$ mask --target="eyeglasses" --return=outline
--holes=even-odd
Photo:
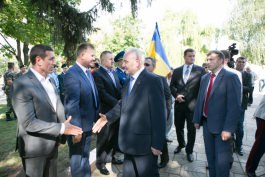
[[[144,66],[149,67],[151,65],[148,63],[144,63]]]

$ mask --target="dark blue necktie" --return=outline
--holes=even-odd
[[[89,70],[86,70],[86,72],[90,85],[91,85],[94,97],[94,99],[96,107],[98,106],[97,100],[95,87],[93,79],[91,74]]]

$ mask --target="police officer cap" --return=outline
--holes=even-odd
[[[115,56],[114,61],[117,62],[122,59],[123,59],[123,57],[125,53],[125,51],[122,51],[120,52]]]

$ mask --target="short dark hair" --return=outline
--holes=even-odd
[[[96,48],[90,43],[83,43],[79,45],[77,49],[76,55],[78,56],[76,57],[79,57],[81,53],[85,51],[85,50],[89,48],[94,50]]]
[[[110,51],[103,51],[100,55],[100,60],[102,60],[102,57],[106,55],[107,54],[112,54],[112,52]]]
[[[30,52],[30,60],[33,66],[34,65],[36,64],[36,57],[39,56],[44,59],[46,56],[45,52],[48,51],[53,51],[53,49],[49,46],[41,44],[36,44],[38,45],[33,46]]]
[[[221,50],[221,51],[224,55],[225,59],[229,59],[230,61],[230,51],[226,50]]]
[[[189,52],[195,52],[195,50],[191,48],[189,48],[184,51],[184,56],[187,56],[185,55]]]
[[[217,54],[218,58],[224,60],[225,56],[224,55],[221,51],[217,50],[213,50],[209,52],[208,52],[207,56],[208,56],[214,53],[215,54]]]
[[[239,60],[246,60],[248,59],[242,56],[241,56],[239,57],[238,57],[236,61]]]
[[[154,58],[150,57],[145,57],[145,59],[150,59],[152,63],[153,67],[157,66],[156,65],[156,60]]]
[[[8,69],[13,69],[14,67],[14,63],[12,62],[8,62],[8,67],[7,65]]]

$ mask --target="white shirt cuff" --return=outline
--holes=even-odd
[[[60,135],[62,135],[63,134],[65,130],[65,126],[64,123],[60,123],[62,124],[60,131]]]

